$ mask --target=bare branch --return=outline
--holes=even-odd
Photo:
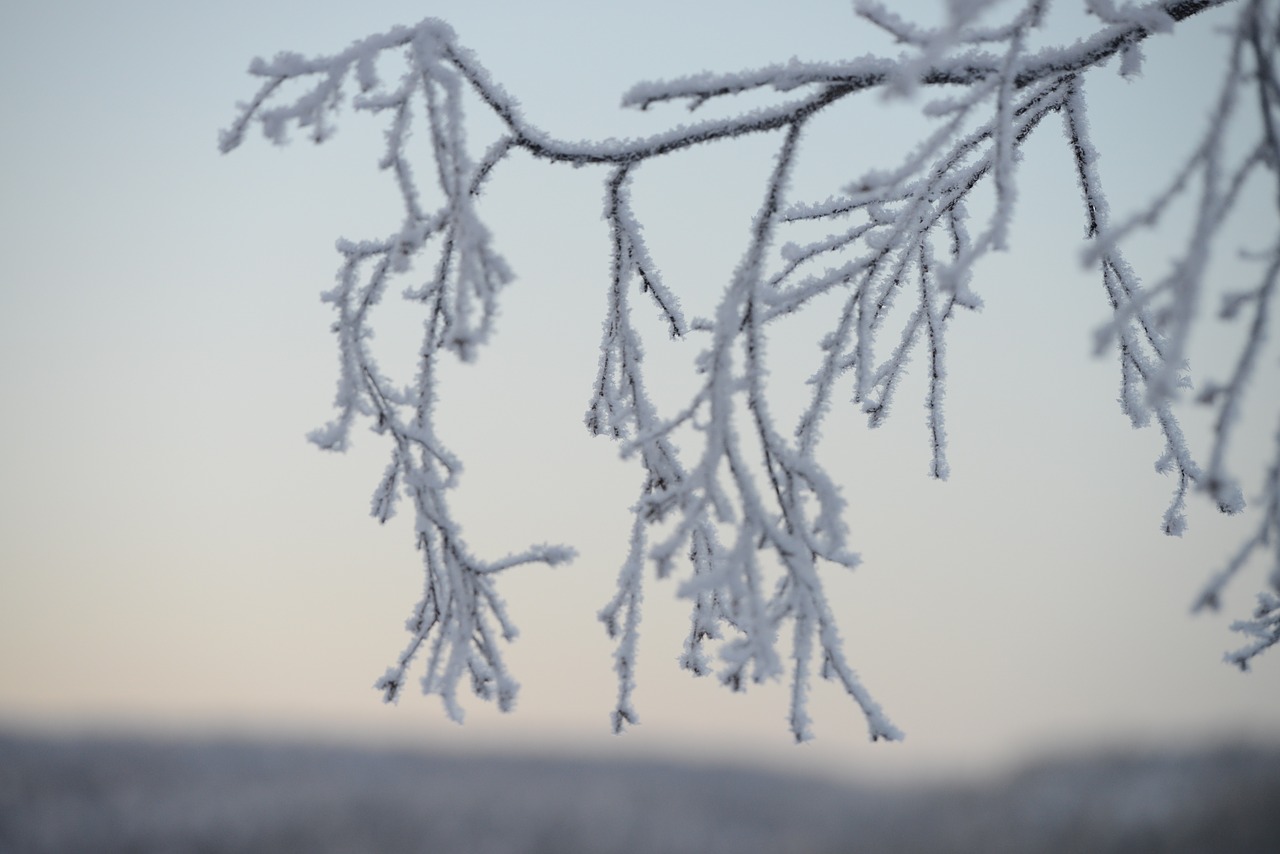
[[[1267,252],[1260,284],[1232,296],[1227,314],[1252,313],[1230,380],[1205,387],[1201,400],[1217,408],[1214,445],[1204,472],[1192,456],[1172,408],[1187,380],[1184,359],[1211,253],[1250,182],[1280,172],[1275,3],[1268,0],[1190,0],[1119,6],[1109,0],[1085,0],[1100,28],[1078,44],[1027,50],[1033,32],[1045,26],[1046,0],[1027,0],[993,23],[994,2],[952,4],[941,27],[923,28],[878,3],[861,0],[856,12],[908,48],[901,57],[789,64],[636,85],[622,97],[624,107],[683,102],[690,109],[748,92],[781,92],[765,106],[628,140],[568,143],[537,128],[444,23],[432,19],[360,40],[339,54],[311,59],[284,53],[249,68],[263,83],[219,140],[224,153],[237,147],[253,123],[277,144],[295,127],[319,143],[331,135],[346,86],[359,89],[350,105],[388,123],[380,168],[390,173],[402,201],[401,223],[379,240],[341,241],[338,281],[323,297],[335,307],[340,369],[334,421],[311,436],[320,447],[342,451],[355,421],[366,418],[390,442],[391,457],[370,502],[375,519],[390,519],[401,496],[412,501],[425,588],[407,623],[410,642],[376,686],[394,701],[418,652],[426,649],[423,690],[440,696],[450,717],[462,719],[456,686],[467,676],[476,695],[510,709],[518,687],[503,661],[499,640],[517,635],[494,585],[500,573],[527,563],[560,564],[574,556],[568,547],[539,545],[494,561],[473,557],[447,502],[463,468],[435,432],[439,365],[445,357],[470,361],[491,336],[502,290],[513,280],[477,210],[476,199],[498,164],[517,149],[549,163],[607,167],[602,187],[611,258],[599,362],[584,421],[590,433],[614,438],[643,473],[616,593],[598,615],[614,641],[618,694],[611,716],[615,732],[637,722],[635,675],[646,563],[663,579],[688,558],[679,593],[691,601],[691,623],[679,664],[737,690],[790,672],[790,731],[797,742],[813,737],[807,699],[814,672],[841,685],[860,709],[872,740],[902,738],[850,666],[823,583],[826,572],[859,564],[847,541],[844,500],[816,453],[824,419],[842,380],[873,427],[886,419],[912,359],[923,354],[928,376],[924,402],[932,478],[949,476],[946,425],[947,337],[960,308],[978,309],[975,266],[987,253],[1007,247],[1018,193],[1019,151],[1049,115],[1061,114],[1084,206],[1086,236],[1112,313],[1099,347],[1115,346],[1121,373],[1120,407],[1136,427],[1155,422],[1165,445],[1156,469],[1174,474],[1177,486],[1161,525],[1171,535],[1184,531],[1187,496],[1197,487],[1229,513],[1244,507],[1239,485],[1226,472],[1226,455],[1250,377],[1261,358],[1280,267],[1280,241]],[[1114,226],[1089,132],[1084,78],[1117,55],[1126,76],[1138,73],[1141,43],[1202,11],[1238,4],[1231,58],[1209,128],[1164,190],[1134,216]],[[761,134],[772,134],[778,148],[744,251],[710,319],[686,319],[679,286],[664,279],[631,205],[631,188],[649,162],[682,150]],[[869,170],[819,201],[791,199],[789,184],[810,121],[865,92],[904,94],[920,87],[947,88],[921,111],[933,127],[894,169]],[[842,303],[819,345],[802,415],[791,433],[778,429],[767,388],[770,335],[828,295]],[[403,292],[426,319],[416,379],[407,390],[390,383],[370,353],[371,315],[392,281],[416,265],[431,271]],[[657,309],[670,339],[698,342],[697,389],[666,413],[648,395],[644,339],[630,313],[635,289]],[[1168,275],[1145,288],[1121,251],[1125,240],[1198,188],[1187,247]],[[1209,606],[1252,554],[1280,543],[1280,461],[1264,483],[1262,525],[1196,600]],[[1254,640],[1229,659],[1243,667],[1275,640],[1276,599],[1264,596],[1256,618],[1236,625]],[[469,100],[495,115],[503,130],[478,161],[471,157],[463,112]],[[1224,141],[1254,89],[1262,138],[1232,161]],[[986,221],[971,221],[968,203],[987,181],[996,203]],[[413,127],[432,167],[416,177],[408,154]],[[395,86],[380,81],[377,62],[393,56],[407,71]],[[830,234],[785,242],[785,231],[831,224]],[[718,645],[719,668],[708,657],[707,642]]]

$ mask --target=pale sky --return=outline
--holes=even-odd
[[[538,126],[565,139],[658,132],[685,117],[672,108],[634,116],[617,108],[620,93],[638,80],[886,50],[844,1],[685,4],[392,2],[15,2],[0,7],[0,105],[0,353],[0,727],[286,734],[456,749],[566,750],[604,755],[667,754],[776,763],[812,772],[905,778],[993,769],[1045,751],[1280,740],[1280,653],[1265,654],[1247,677],[1220,662],[1239,643],[1226,624],[1248,610],[1264,569],[1250,566],[1215,617],[1187,613],[1196,590],[1253,526],[1253,517],[1224,519],[1196,497],[1181,541],[1158,530],[1173,482],[1153,472],[1160,435],[1131,429],[1115,403],[1119,377],[1113,358],[1091,359],[1092,331],[1106,316],[1097,273],[1080,267],[1081,207],[1060,129],[1051,121],[1026,146],[1012,251],[978,268],[985,310],[956,324],[950,347],[950,482],[930,482],[920,384],[904,387],[893,419],[873,434],[850,409],[832,416],[823,455],[844,485],[852,543],[864,565],[829,582],[852,664],[908,739],[870,746],[860,714],[833,684],[814,687],[815,744],[791,746],[784,684],[733,695],[676,669],[686,614],[671,581],[649,584],[636,699],[643,723],[620,738],[609,734],[611,646],[593,615],[611,596],[639,474],[583,429],[607,284],[609,246],[600,214],[604,173],[512,160],[496,172],[483,205],[498,246],[520,278],[506,293],[496,340],[477,363],[445,375],[439,431],[467,465],[455,508],[475,547],[494,557],[542,541],[572,543],[581,555],[571,566],[517,570],[501,586],[522,633],[508,659],[523,688],[516,713],[504,716],[469,698],[465,727],[446,721],[437,700],[411,693],[396,707],[384,707],[370,686],[403,646],[403,622],[422,584],[407,521],[380,528],[368,515],[369,497],[386,462],[379,438],[360,429],[347,456],[321,455],[303,436],[327,420],[337,370],[328,309],[317,299],[337,270],[336,237],[378,238],[398,223],[392,187],[376,167],[383,127],[350,112],[332,143],[275,148],[256,135],[230,157],[217,154],[216,136],[255,89],[248,60],[278,51],[335,52],[356,38],[431,14],[447,20]],[[1127,84],[1110,68],[1089,79],[1094,131],[1117,215],[1138,207],[1198,135],[1217,74],[1215,16],[1148,46],[1148,78]],[[651,251],[689,306],[718,294],[742,247],[774,140],[754,140],[691,153],[638,171],[635,194]],[[913,104],[869,102],[866,113],[814,140],[796,189],[837,187],[907,146]],[[1258,378],[1232,463],[1253,497],[1277,417],[1275,352]],[[1222,376],[1234,330],[1205,325],[1191,364]],[[1137,269],[1155,278],[1176,249],[1178,220],[1133,251]],[[1236,235],[1250,249],[1269,241],[1275,213],[1262,208]],[[677,386],[693,352],[657,356]],[[1185,426],[1203,457],[1206,419],[1193,411]],[[1222,264],[1223,281],[1246,268]]]

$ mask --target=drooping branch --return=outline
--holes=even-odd
[[[1280,105],[1280,78],[1276,72],[1275,58],[1280,37],[1280,11],[1272,4],[1254,0],[1243,10],[1233,34],[1236,62],[1243,63],[1246,56],[1253,61],[1249,74],[1234,67],[1224,86],[1253,91],[1256,98],[1261,139],[1232,166],[1227,164],[1221,143],[1198,154],[1202,159],[1221,161],[1218,170],[1234,176],[1220,196],[1217,208],[1201,209],[1196,231],[1218,232],[1239,200],[1246,175],[1264,170],[1272,185],[1271,195],[1280,218],[1280,138],[1276,130]],[[1219,316],[1228,323],[1247,315],[1241,348],[1228,381],[1205,383],[1196,400],[1216,409],[1207,488],[1213,495],[1233,497],[1240,488],[1225,468],[1234,427],[1241,416],[1249,380],[1259,364],[1273,318],[1275,296],[1280,275],[1280,238],[1254,257],[1264,268],[1256,287],[1226,295]],[[1252,557],[1266,555],[1272,564],[1267,581],[1271,589],[1259,592],[1253,618],[1235,621],[1230,628],[1252,638],[1246,646],[1226,654],[1226,660],[1246,671],[1254,658],[1280,641],[1280,545],[1280,429],[1256,503],[1261,509],[1256,527],[1222,569],[1213,575],[1197,596],[1192,610],[1218,609],[1224,589]]]
[[[1215,120],[1224,125],[1237,113],[1244,55],[1251,49],[1265,137],[1241,164],[1224,164],[1220,129],[1212,128],[1166,192],[1132,222],[1113,226],[1088,133],[1082,78],[1115,57],[1131,72],[1142,41],[1202,11],[1239,0],[1158,3],[1120,9],[1106,0],[1088,0],[1102,26],[1077,45],[1027,51],[1028,34],[1044,25],[1045,0],[1029,0],[1003,20],[986,24],[987,4],[953,7],[953,19],[938,29],[919,28],[871,1],[855,4],[860,15],[907,45],[902,57],[785,65],[636,85],[622,98],[626,107],[686,102],[691,111],[710,101],[767,89],[783,93],[766,106],[625,141],[566,142],[539,130],[444,23],[432,19],[361,40],[337,55],[310,59],[286,53],[250,66],[263,85],[220,139],[223,152],[234,149],[255,122],[277,144],[296,126],[319,143],[332,133],[348,81],[355,82],[354,110],[387,116],[386,148],[379,166],[391,174],[403,203],[401,225],[381,240],[342,241],[338,284],[324,297],[335,306],[340,367],[335,420],[311,437],[323,448],[342,450],[357,418],[391,439],[391,461],[374,494],[372,513],[385,522],[403,495],[413,501],[425,589],[407,624],[411,642],[377,685],[394,700],[418,651],[428,650],[423,689],[441,696],[451,717],[462,718],[455,687],[468,674],[476,694],[509,709],[517,690],[497,643],[516,634],[493,584],[499,573],[522,563],[568,561],[572,549],[544,546],[488,562],[473,556],[446,501],[462,469],[435,431],[440,359],[472,360],[492,333],[501,291],[513,280],[481,219],[476,200],[497,167],[516,150],[551,163],[606,167],[604,198],[611,264],[599,365],[584,422],[591,433],[611,437],[644,471],[616,596],[598,614],[616,643],[614,730],[639,720],[633,700],[645,563],[668,577],[684,555],[689,569],[678,591],[692,602],[691,627],[679,662],[697,676],[714,672],[705,642],[719,643],[719,679],[734,690],[790,672],[790,728],[797,741],[812,736],[806,700],[814,672],[841,685],[861,709],[873,740],[901,737],[850,667],[822,581],[824,572],[859,563],[848,544],[843,498],[815,451],[838,385],[851,375],[851,395],[873,427],[885,421],[910,361],[924,351],[931,476],[949,476],[945,422],[947,336],[959,310],[982,306],[972,286],[981,257],[1006,246],[1017,194],[1019,149],[1050,114],[1061,113],[1086,208],[1086,229],[1114,317],[1103,337],[1117,346],[1122,378],[1121,407],[1137,427],[1155,418],[1166,444],[1158,469],[1174,471],[1178,482],[1163,528],[1180,534],[1189,490],[1200,485],[1226,510],[1238,509],[1222,456],[1265,332],[1276,263],[1260,287],[1236,300],[1256,313],[1232,381],[1209,395],[1221,406],[1217,442],[1206,474],[1195,464],[1172,410],[1208,253],[1250,175],[1280,163],[1275,126],[1275,27],[1262,0],[1247,3]],[[685,149],[760,134],[778,136],[777,154],[741,257],[710,319],[685,318],[679,286],[664,279],[630,203],[631,188],[646,163]],[[925,107],[934,129],[893,169],[872,171],[817,202],[791,199],[788,185],[810,120],[870,91],[903,92],[939,86],[946,96]],[[793,432],[778,429],[766,389],[770,333],[830,294],[842,303],[820,345],[803,413]],[[419,262],[431,271],[403,293],[426,316],[418,373],[411,387],[399,389],[380,371],[368,347],[372,314],[393,278],[408,276]],[[1145,291],[1119,248],[1130,231],[1154,220],[1196,175],[1202,184],[1196,225],[1175,273]],[[656,307],[672,340],[698,344],[699,387],[673,412],[664,412],[647,393],[643,339],[631,317],[631,295],[636,290]],[[476,162],[469,153],[462,105],[472,97],[499,120],[503,133]],[[429,191],[420,189],[408,147],[415,127],[431,162]],[[989,219],[973,228],[967,203],[985,182],[997,200]],[[784,243],[788,227],[830,225],[824,238]],[[393,61],[404,70],[397,83],[384,83],[379,71]],[[896,337],[885,328],[906,313]],[[695,445],[685,463],[677,442]],[[1265,523],[1256,544],[1274,539]],[[777,648],[789,636],[789,657]]]

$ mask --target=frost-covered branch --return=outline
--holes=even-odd
[[[1226,295],[1218,317],[1229,322],[1246,317],[1234,368],[1226,381],[1203,381],[1195,400],[1213,410],[1213,440],[1203,472],[1193,461],[1170,408],[1180,388],[1191,387],[1185,364],[1188,343],[1207,286],[1208,263],[1247,187],[1268,183],[1280,223],[1280,150],[1276,130],[1279,86],[1275,68],[1280,11],[1275,3],[1254,0],[1243,4],[1230,32],[1231,46],[1228,63],[1203,136],[1163,190],[1143,209],[1113,227],[1092,163],[1097,157],[1088,141],[1082,96],[1075,92],[1067,120],[1087,209],[1089,235],[1094,238],[1091,256],[1098,262],[1115,317],[1100,333],[1099,344],[1118,339],[1122,374],[1121,405],[1136,425],[1146,424],[1153,412],[1166,437],[1166,450],[1156,469],[1176,472],[1178,485],[1163,526],[1169,534],[1181,534],[1186,524],[1184,509],[1189,487],[1199,486],[1224,513],[1240,513],[1246,506],[1240,479],[1228,470],[1227,457],[1253,375],[1265,350],[1280,270],[1280,235],[1251,257],[1262,268],[1256,286]],[[1118,248],[1123,240],[1138,229],[1152,227],[1183,197],[1190,197],[1194,212],[1183,252],[1163,278],[1144,290]],[[1255,532],[1199,592],[1193,609],[1217,608],[1224,588],[1254,554],[1271,548],[1280,567],[1280,487],[1276,472],[1280,462],[1280,445],[1276,447],[1257,502],[1262,517]],[[1272,644],[1256,643],[1227,657],[1242,667]],[[1255,632],[1271,594],[1264,591],[1255,621],[1236,622],[1234,630]],[[1273,569],[1268,583],[1280,593],[1280,569]],[[1243,147],[1231,134],[1244,135]]]
[[[340,103],[384,117],[387,147],[378,166],[391,175],[403,203],[399,225],[381,239],[339,242],[343,260],[336,286],[324,296],[335,308],[340,367],[335,420],[311,437],[323,448],[343,450],[357,418],[389,438],[391,461],[374,495],[373,514],[385,522],[400,496],[412,500],[425,573],[425,593],[409,619],[410,643],[377,685],[393,700],[416,653],[426,648],[425,691],[441,696],[451,717],[461,719],[456,686],[467,675],[476,694],[508,709],[517,690],[497,643],[516,634],[493,584],[502,571],[529,562],[556,564],[573,556],[569,548],[541,546],[496,561],[474,558],[448,508],[462,467],[435,431],[439,364],[448,354],[469,362],[491,335],[502,289],[513,280],[482,221],[475,201],[500,164],[516,150],[551,163],[601,167],[611,263],[599,366],[584,421],[590,433],[614,439],[643,472],[616,596],[598,614],[616,646],[615,731],[639,720],[633,697],[646,564],[667,578],[688,558],[678,592],[692,603],[691,625],[679,663],[695,675],[714,673],[731,689],[788,675],[791,729],[797,741],[812,737],[806,699],[815,673],[842,686],[862,711],[872,740],[901,738],[851,667],[823,584],[827,573],[859,564],[847,540],[845,502],[816,454],[823,422],[842,383],[873,427],[888,417],[910,361],[921,357],[929,367],[925,402],[932,478],[949,476],[945,422],[947,336],[960,310],[976,310],[975,265],[986,253],[1006,248],[1019,194],[1017,165],[1024,142],[1054,113],[1062,117],[1085,204],[1086,230],[1115,317],[1100,336],[1101,346],[1117,345],[1124,411],[1137,427],[1155,420],[1166,443],[1158,468],[1176,474],[1177,484],[1163,527],[1174,535],[1185,527],[1184,505],[1193,486],[1205,489],[1225,511],[1243,506],[1222,454],[1262,345],[1278,264],[1274,247],[1261,285],[1231,303],[1255,313],[1237,369],[1229,383],[1206,392],[1219,411],[1217,438],[1207,471],[1196,465],[1171,408],[1185,379],[1184,358],[1209,253],[1249,178],[1277,167],[1274,3],[1243,2],[1231,62],[1212,126],[1169,187],[1132,220],[1113,225],[1088,130],[1084,77],[1117,56],[1124,74],[1137,73],[1143,39],[1228,0],[1126,4],[1085,0],[1099,30],[1074,45],[1029,50],[1032,35],[1043,27],[1048,0],[1014,3],[953,3],[942,27],[920,27],[875,2],[857,2],[857,14],[902,42],[904,55],[822,63],[792,62],[734,73],[638,84],[622,97],[624,106],[701,105],[750,92],[773,92],[764,106],[624,141],[564,142],[537,128],[444,23],[433,19],[360,40],[339,54],[311,59],[285,53],[249,68],[263,83],[220,140],[223,152],[236,148],[255,123],[277,144],[295,127],[320,143],[333,132]],[[680,284],[665,280],[631,205],[631,188],[648,162],[681,150],[759,134],[775,136],[778,149],[741,257],[709,319],[685,317]],[[825,200],[793,198],[790,182],[811,119],[876,90],[898,96],[923,89],[941,93],[922,108],[933,129],[897,165],[834,184]],[[783,430],[767,393],[770,335],[829,296],[839,304],[819,347],[799,422]],[[415,382],[396,388],[372,358],[370,313],[394,278],[407,276],[426,267],[403,293],[427,318]],[[645,342],[632,318],[632,298],[652,303],[672,339],[696,347],[697,389],[672,411],[663,411],[646,390]],[[1201,193],[1187,251],[1167,277],[1144,290],[1121,246],[1198,180]],[[1224,128],[1240,110],[1240,90],[1257,87],[1264,137],[1236,163],[1223,154]],[[502,134],[474,161],[466,137],[462,103],[470,97],[499,119]],[[994,209],[976,220],[969,205],[979,187],[990,187]],[[1274,468],[1269,520],[1252,543],[1276,542]],[[431,173],[420,180],[412,164],[429,157]],[[403,70],[394,83],[380,76],[390,63]]]

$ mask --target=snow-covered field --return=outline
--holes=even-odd
[[[1041,764],[994,783],[908,789],[840,784],[739,768],[541,758],[462,757],[246,742],[162,743],[104,739],[48,740],[0,734],[0,853],[38,852],[379,852],[546,852],[662,852],[668,854],[847,852],[1280,852],[1280,752],[1242,749],[1188,755],[1094,758]]]

